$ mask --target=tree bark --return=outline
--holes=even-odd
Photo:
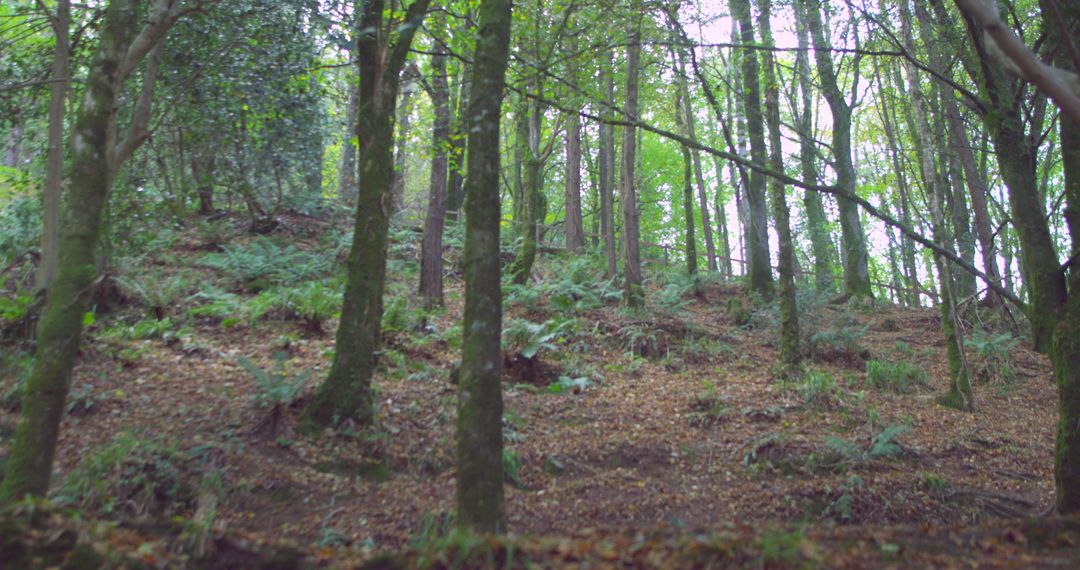
[[[112,178],[123,154],[117,155],[115,136],[118,99],[128,75],[151,49],[160,42],[177,17],[166,2],[159,0],[150,8],[151,17],[139,33],[140,12],[137,0],[112,0],[106,7],[98,46],[88,73],[84,94],[77,115],[72,136],[72,159],[68,176],[71,181],[59,237],[59,261],[38,330],[36,359],[26,389],[22,414],[0,489],[0,504],[20,499],[26,495],[45,496],[49,487],[56,444],[74,367],[78,354],[89,292],[96,276],[95,253]],[[142,50],[148,33],[153,40],[147,49]],[[146,72],[152,81],[152,69]]]
[[[818,172],[816,160],[817,152],[814,139],[814,125],[813,114],[814,96],[811,85],[811,79],[808,54],[808,34],[806,26],[802,19],[796,21],[799,51],[796,55],[796,71],[799,83],[801,102],[801,111],[797,120],[800,128],[800,154],[801,178],[808,184],[818,184]],[[804,190],[803,201],[807,219],[807,231],[810,238],[814,260],[815,289],[824,292],[832,292],[836,291],[833,269],[833,261],[836,256],[827,226],[828,220],[822,197],[818,192]]]
[[[749,290],[767,299],[773,296],[773,282],[768,233],[768,214],[766,202],[766,177],[756,169],[750,172],[749,185],[746,189],[748,226],[746,232]],[[764,117],[762,113],[758,55],[756,51],[747,51],[742,56],[743,106],[750,143],[750,153],[752,161],[763,166],[767,163]],[[739,24],[740,42],[748,47],[755,43],[750,0],[728,0],[733,18]]]
[[[856,195],[857,181],[852,155],[851,134],[852,105],[847,102],[839,87],[831,53],[831,45],[826,39],[821,17],[823,6],[818,0],[802,0],[799,17],[805,19],[812,41],[819,78],[822,84],[822,91],[832,113],[832,147],[837,186],[849,194]],[[846,296],[871,298],[873,294],[868,271],[868,252],[858,208],[850,199],[838,198],[844,259],[844,292]]]
[[[571,113],[566,114],[567,127],[565,148],[566,158],[565,189],[564,201],[565,207],[565,244],[567,251],[574,253],[580,253],[584,247],[584,231],[582,215],[581,188],[581,164],[582,160],[581,141],[581,126],[580,109],[573,109]],[[569,75],[574,78],[577,74],[575,60],[570,62]],[[577,43],[575,39],[570,44],[570,52],[577,53]]]
[[[58,0],[55,13],[50,17],[56,41],[50,90],[50,101],[48,113],[48,147],[46,159],[46,171],[43,191],[41,251],[42,255],[35,283],[40,291],[46,291],[51,284],[59,262],[59,229],[63,180],[65,104],[69,82],[70,68],[69,62],[71,13],[70,0]]]
[[[472,93],[467,115],[471,127],[468,138],[467,218],[465,252],[465,292],[464,335],[460,378],[457,441],[457,527],[473,531],[497,533],[505,532],[501,373],[501,330],[502,326],[499,247],[500,219],[499,186],[500,158],[499,136],[500,108],[509,49],[511,22],[511,0],[482,0],[480,11],[480,28],[473,68]]]
[[[342,146],[342,154],[339,175],[339,181],[338,196],[339,200],[346,204],[353,204],[358,190],[356,181],[357,175],[356,165],[357,153],[357,145],[355,141],[356,125],[359,103],[358,91],[359,87],[357,81],[350,81],[348,88],[348,100],[346,116],[346,132]]]
[[[775,178],[770,178],[769,189],[779,246],[779,285],[778,290],[781,321],[780,342],[780,359],[788,374],[795,373],[801,361],[801,348],[795,282],[795,253],[784,183]],[[760,0],[759,22],[762,44],[766,49],[762,55],[765,113],[769,142],[770,166],[773,171],[783,173],[784,169],[782,142],[780,129],[779,86],[776,76],[774,59],[770,48],[774,47],[771,29],[771,0]]]
[[[359,20],[357,48],[359,79],[357,134],[359,155],[358,192],[353,241],[347,260],[346,284],[333,361],[328,375],[303,413],[301,430],[311,434],[344,422],[353,422],[363,427],[374,421],[371,381],[376,365],[380,340],[389,220],[393,209],[393,157],[394,139],[393,120],[400,76],[411,42],[425,15],[431,0],[416,0],[409,6],[405,19],[393,41],[382,34],[385,0],[374,0],[364,4]]]
[[[405,197],[407,170],[408,165],[406,147],[408,141],[407,136],[411,129],[411,102],[415,89],[415,76],[419,73],[413,66],[403,72],[400,100],[395,102],[395,112],[398,116],[399,127],[395,129],[396,135],[392,191],[391,191],[393,207],[392,215],[403,210],[405,205]]]
[[[600,188],[600,222],[608,276],[613,277],[617,272],[617,253],[614,218],[615,154],[614,127],[602,122],[599,126],[599,148],[598,153]],[[604,98],[607,103],[614,105],[614,72],[612,60],[612,52],[608,49],[604,66],[603,78]]]
[[[420,291],[425,307],[430,309],[443,304],[443,234],[446,212],[448,173],[448,151],[450,144],[450,117],[449,94],[445,52],[437,47],[437,51],[432,57],[431,64],[432,86],[430,94],[434,111],[432,143],[432,155],[428,204],[421,249]]]
[[[624,298],[628,306],[636,308],[644,306],[644,293],[640,257],[640,228],[635,181],[636,129],[631,126],[623,126],[622,162],[619,183],[623,225]],[[628,35],[627,42],[627,75],[624,110],[630,121],[636,121],[638,112],[638,82],[640,51],[640,36],[639,23],[635,22]]]

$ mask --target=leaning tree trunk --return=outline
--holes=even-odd
[[[640,255],[640,227],[635,182],[636,129],[632,126],[624,126],[621,169],[619,183],[623,225],[624,298],[628,306],[637,308],[644,306],[644,294]],[[624,111],[631,122],[637,120],[639,59],[640,59],[640,31],[636,22],[628,35],[627,46],[627,75]]]
[[[766,199],[766,176],[755,168],[750,173],[750,182],[746,192],[748,212],[747,242],[749,290],[767,299],[773,296],[773,282],[768,235],[768,215]],[[743,107],[746,119],[746,129],[749,137],[751,160],[759,166],[767,165],[764,117],[762,113],[758,55],[756,51],[746,51],[742,57],[742,78],[744,89]],[[755,43],[750,0],[728,0],[733,17],[738,22],[741,45],[749,46]]]
[[[70,0],[58,0],[55,13],[52,17],[52,25],[56,41],[54,56],[48,115],[48,147],[46,161],[46,172],[43,191],[42,218],[41,259],[36,278],[36,285],[42,293],[48,289],[56,272],[59,258],[59,243],[64,144],[65,99],[67,95],[70,70],[69,58],[70,42],[69,38],[71,19]]]
[[[348,255],[345,292],[332,365],[328,375],[303,413],[301,429],[311,434],[341,422],[352,422],[362,426],[370,425],[374,419],[371,381],[376,365],[380,340],[389,220],[392,213],[393,154],[394,142],[393,118],[400,74],[413,37],[427,10],[430,0],[415,0],[410,6],[393,45],[382,33],[384,0],[374,0],[364,4],[364,11],[359,20],[357,55],[359,66],[359,111],[357,121],[357,136],[359,151],[358,195],[352,246]]]
[[[420,291],[425,307],[430,309],[443,304],[443,234],[447,201],[448,163],[447,149],[450,143],[450,118],[449,95],[446,66],[446,55],[441,49],[432,56],[432,86],[430,94],[434,110],[432,152],[429,195],[421,252]]]
[[[70,192],[59,237],[59,261],[38,329],[36,360],[25,390],[22,414],[0,489],[0,503],[19,499],[27,495],[43,496],[48,492],[57,439],[81,339],[84,313],[96,274],[95,248],[98,243],[111,182],[116,169],[145,139],[140,132],[129,132],[118,150],[116,139],[116,109],[125,81],[135,67],[163,38],[178,15],[161,1],[150,8],[154,16],[137,36],[140,12],[137,0],[113,0],[106,8],[98,46],[87,76],[85,92],[77,113],[72,138],[72,156],[68,175]],[[149,98],[141,96],[136,116],[149,111]],[[147,78],[151,84],[157,67],[148,65]],[[142,92],[153,94],[148,85]]]
[[[781,320],[780,358],[787,374],[795,373],[801,361],[801,349],[795,283],[795,255],[784,183],[772,177],[769,189],[779,246],[779,285],[778,289]],[[770,168],[775,172],[784,174],[782,141],[780,127],[779,89],[773,56],[770,50],[774,45],[771,30],[771,0],[760,0],[759,27],[763,46],[767,49],[762,54],[765,111],[770,147]]]
[[[482,0],[480,11],[480,31],[473,65],[472,94],[467,114],[469,121],[466,236],[465,243],[465,289],[464,334],[460,375],[457,435],[457,527],[473,531],[497,533],[505,532],[501,373],[501,329],[502,325],[499,251],[500,211],[499,189],[500,169],[499,125],[511,26],[511,0]]]

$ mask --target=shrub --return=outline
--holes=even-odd
[[[809,336],[807,341],[809,352],[814,359],[826,361],[861,359],[867,355],[860,342],[868,330],[868,326],[857,324],[852,316],[846,315],[824,329]]]
[[[240,285],[248,289],[258,291],[275,285],[296,283],[325,275],[332,269],[332,259],[327,255],[300,250],[294,245],[279,246],[272,238],[262,237],[251,241],[247,246],[224,247],[223,252],[206,254],[200,260],[200,264],[220,271]]]
[[[110,514],[118,512],[130,515],[158,515],[186,510],[193,506],[195,498],[191,488],[182,480],[181,463],[182,459],[175,448],[164,445],[155,439],[124,433],[84,459],[67,476],[59,493],[58,502],[75,504],[82,510]]]
[[[974,350],[974,358],[970,359],[973,376],[976,380],[987,382],[1011,383],[1015,378],[1015,369],[1011,366],[1012,351],[1019,343],[1019,339],[1007,332],[998,335],[994,335],[977,327],[965,341],[965,345],[969,348]]]
[[[926,372],[914,364],[904,361],[893,362],[878,360],[867,361],[867,385],[871,388],[896,393],[906,393],[927,385],[928,379]]]
[[[809,371],[804,374],[794,383],[792,387],[806,405],[819,405],[828,406],[836,402],[837,383],[833,375],[820,371]]]
[[[522,319],[511,318],[503,329],[503,349],[509,352],[518,352],[523,358],[532,359],[542,350],[557,350],[557,343],[564,341],[578,321],[572,319],[550,319],[541,323],[537,323]]]
[[[293,403],[298,397],[305,384],[312,374],[311,370],[306,370],[296,375],[290,374],[287,370],[288,355],[283,351],[277,351],[273,358],[275,363],[273,371],[264,370],[246,357],[239,357],[237,361],[243,368],[251,374],[259,390],[253,397],[256,403],[263,408],[269,408],[275,413],[280,413],[281,409]]]
[[[122,291],[132,298],[140,305],[149,310],[154,317],[160,320],[165,318],[181,300],[188,297],[188,293],[192,288],[192,282],[184,274],[175,274],[167,277],[158,273],[142,275],[127,275],[116,279]]]

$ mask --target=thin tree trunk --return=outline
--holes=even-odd
[[[781,321],[780,358],[788,374],[795,373],[801,361],[801,350],[795,282],[795,254],[784,184],[776,178],[770,178],[769,189],[779,246],[779,283],[778,290]],[[762,65],[764,89],[765,117],[768,129],[770,166],[774,172],[784,173],[782,141],[780,129],[779,86],[776,74],[773,52],[768,50],[774,46],[771,29],[771,0],[760,0],[758,20],[762,43],[766,49],[762,54]]]
[[[36,279],[38,290],[45,291],[50,286],[57,269],[59,257],[59,228],[61,205],[64,150],[64,132],[65,104],[69,82],[70,68],[69,64],[71,11],[70,0],[58,0],[55,13],[51,19],[56,42],[53,65],[48,116],[48,147],[46,161],[46,171],[43,191],[41,251],[42,255]]]
[[[569,252],[579,253],[584,246],[584,232],[582,216],[581,195],[581,163],[582,159],[581,144],[581,124],[580,117],[575,113],[570,113],[567,117],[566,148],[565,202],[566,214],[566,247]]]
[[[799,52],[796,55],[796,72],[798,76],[801,102],[801,112],[798,118],[800,132],[800,154],[801,176],[804,182],[811,184],[818,184],[818,172],[816,160],[817,152],[814,140],[814,122],[813,115],[814,95],[812,89],[808,54],[808,34],[806,26],[802,19],[796,21]],[[808,230],[814,258],[815,289],[824,292],[834,292],[836,288],[832,266],[836,254],[827,227],[828,219],[825,210],[822,196],[817,192],[806,190],[803,195],[803,202],[806,213]]]
[[[767,299],[773,296],[773,283],[768,234],[768,214],[766,200],[766,178],[760,171],[754,170],[750,172],[750,181],[747,191],[748,223],[746,240],[748,245],[748,282],[749,290]],[[759,64],[757,51],[746,51],[742,57],[743,104],[750,144],[750,153],[752,161],[759,165],[766,165],[768,152],[766,147],[764,118],[761,106],[761,92],[759,80]],[[740,42],[748,47],[755,43],[750,0],[728,0],[733,18],[739,24]]]
[[[617,249],[615,235],[614,210],[615,206],[614,196],[615,182],[615,142],[614,127],[602,122],[599,126],[599,147],[598,154],[600,185],[600,222],[607,265],[607,275],[612,278],[617,272]],[[614,106],[614,70],[612,60],[612,52],[608,49],[604,66],[604,100]]]
[[[467,114],[471,126],[468,139],[467,219],[465,251],[465,289],[464,333],[459,392],[457,443],[457,526],[461,528],[479,532],[500,533],[505,530],[501,374],[501,332],[502,328],[499,241],[500,224],[499,177],[500,166],[499,129],[500,108],[509,49],[511,18],[511,0],[483,0],[480,9],[480,28],[473,68],[473,91]]]
[[[356,123],[359,110],[358,82],[350,80],[348,88],[348,100],[346,118],[346,129],[342,148],[342,152],[339,175],[338,199],[346,204],[352,204],[358,191],[356,180],[357,176],[356,164],[357,152],[357,146],[354,138],[356,131]]]
[[[420,293],[423,298],[425,307],[431,308],[443,305],[443,234],[446,212],[448,173],[448,158],[447,153],[450,142],[450,118],[449,95],[446,66],[446,54],[439,50],[432,57],[431,63],[432,87],[430,94],[434,111],[429,197],[421,251]]]
[[[629,307],[642,307],[644,303],[644,294],[642,274],[640,262],[640,225],[635,183],[636,149],[636,129],[631,126],[624,126],[621,170],[619,182],[623,224],[624,297]],[[637,120],[638,108],[638,82],[640,51],[640,36],[639,23],[635,23],[629,33],[627,41],[627,77],[624,110],[629,120],[633,121]]]
[[[450,176],[448,184],[447,219],[459,219],[465,196],[464,190],[465,166],[465,142],[468,132],[467,107],[469,103],[470,91],[469,72],[462,62],[462,77],[458,100],[458,107],[451,137],[451,146],[449,154],[449,162]]]
[[[850,195],[856,195],[857,181],[852,155],[851,133],[852,105],[847,102],[839,87],[831,52],[831,43],[826,40],[821,17],[823,6],[819,0],[801,0],[800,17],[805,19],[813,43],[819,78],[822,84],[822,91],[832,113],[832,146],[837,186]],[[868,252],[858,208],[853,201],[838,196],[844,263],[844,296],[869,298],[873,296],[868,270]],[[852,67],[858,70],[858,61]]]
[[[729,280],[733,277],[732,254],[730,243],[726,208],[722,198],[724,193],[721,181],[723,173],[722,167],[719,157],[713,156],[717,185],[715,197],[715,206],[717,214],[717,233],[720,243],[720,262],[719,267],[724,278]],[[737,188],[738,181],[735,177],[735,172],[732,172],[732,187]]]
[[[406,148],[412,120],[411,111],[411,101],[416,88],[415,77],[418,73],[415,67],[411,67],[403,72],[400,100],[395,103],[395,112],[398,116],[399,127],[395,129],[396,135],[392,191],[391,192],[393,207],[391,214],[403,211],[405,204],[405,195],[408,163]]]

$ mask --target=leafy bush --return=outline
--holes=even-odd
[[[688,415],[689,424],[700,427],[707,427],[718,423],[727,416],[730,411],[725,396],[717,392],[716,385],[709,381],[703,381],[704,390],[691,400],[691,411]]]
[[[300,250],[294,245],[279,246],[272,238],[262,237],[251,241],[247,246],[224,247],[223,252],[206,254],[200,260],[201,265],[219,270],[232,280],[248,289],[257,291],[276,285],[296,283],[325,275],[332,269],[332,259],[327,255]]]
[[[226,218],[219,218],[212,220],[207,220],[199,221],[196,226],[195,231],[196,236],[200,241],[204,247],[216,248],[221,246],[229,241],[235,235],[235,231],[230,221]]]
[[[241,298],[234,294],[222,291],[211,287],[187,297],[188,302],[200,303],[198,305],[187,310],[186,314],[190,318],[203,318],[225,322],[228,319],[238,320],[245,310]]]
[[[14,170],[0,167],[0,261],[5,266],[14,259],[36,248],[40,240],[41,232],[41,203],[35,193],[16,194],[13,199],[7,200],[6,187],[11,180],[5,177],[5,173]],[[22,182],[16,182],[16,187],[21,186]]]
[[[1015,369],[1011,366],[1012,351],[1019,343],[1019,339],[1008,332],[995,335],[977,327],[965,342],[967,347],[974,350],[974,358],[970,359],[973,377],[978,380],[986,382],[998,382],[1004,384],[1011,383],[1015,378]]]
[[[911,430],[907,425],[893,424],[886,427],[871,439],[869,445],[865,447],[836,436],[828,436],[825,440],[826,447],[837,455],[841,461],[845,461],[849,463],[865,462],[899,455],[903,450],[903,446],[896,440],[901,436]]]
[[[522,319],[513,318],[508,321],[503,331],[503,349],[509,352],[518,352],[523,358],[532,359],[542,350],[557,350],[557,343],[565,340],[577,323],[576,319],[550,319],[541,323],[537,323]]]
[[[0,352],[0,407],[13,412],[18,410],[21,405],[26,383],[33,369],[34,359],[32,353],[19,350],[4,351]]]
[[[275,413],[279,413],[282,408],[291,404],[297,399],[305,384],[312,375],[312,370],[307,370],[295,375],[289,373],[287,369],[288,356],[283,350],[274,354],[274,369],[270,371],[264,370],[249,359],[241,356],[237,360],[240,365],[251,374],[259,390],[253,397],[256,403],[263,408],[269,408]]]
[[[792,387],[806,405],[821,405],[828,406],[836,402],[837,382],[831,374],[820,371],[808,371],[795,382]]]
[[[871,388],[896,393],[906,393],[928,384],[928,377],[925,371],[916,365],[905,361],[892,362],[879,360],[872,360],[867,363],[867,385]]]
[[[182,274],[174,274],[167,277],[158,273],[142,275],[127,275],[117,279],[120,289],[131,297],[139,304],[148,309],[158,319],[164,319],[179,302],[180,300],[188,297],[188,292],[193,288],[191,279]]]
[[[573,378],[565,375],[559,377],[557,381],[548,386],[548,391],[551,393],[561,394],[570,393],[578,394],[593,386],[593,382],[587,377],[579,377]]]
[[[845,315],[824,329],[809,336],[807,341],[809,352],[815,360],[830,361],[861,358],[867,354],[860,342],[868,330],[868,325],[859,326],[851,315]]]
[[[281,318],[301,320],[306,328],[315,333],[321,333],[323,323],[340,312],[342,301],[342,294],[334,284],[326,281],[309,281],[295,287],[281,287],[264,290],[245,304],[247,317],[252,324],[271,313],[277,313]]]
[[[95,452],[85,457],[67,476],[59,493],[58,502],[74,504],[84,511],[95,511],[102,514],[123,513],[129,515],[159,515],[172,512],[182,512],[193,506],[195,498],[191,488],[183,481],[181,469],[182,458],[175,448],[166,446],[154,439],[136,435],[129,432],[121,435]]]

